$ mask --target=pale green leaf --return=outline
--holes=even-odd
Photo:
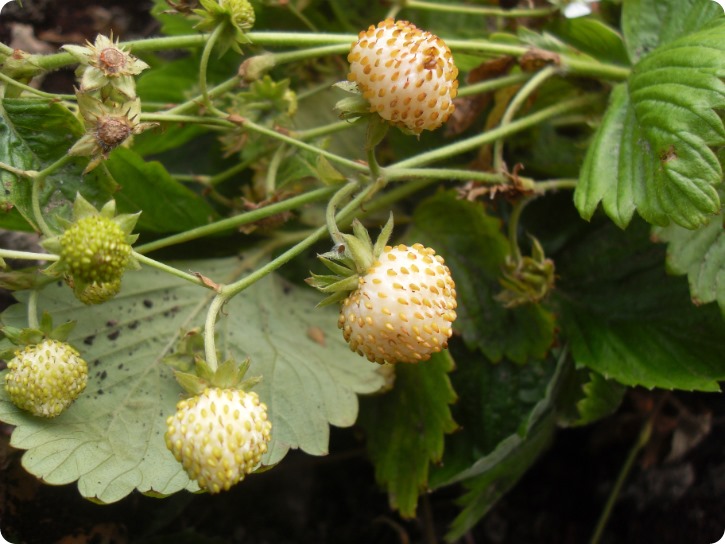
[[[654,229],[654,234],[658,239],[669,243],[667,253],[667,263],[669,271],[675,274],[686,274],[690,285],[690,293],[694,303],[698,305],[713,302],[717,302],[723,312],[725,312],[725,234],[722,217],[718,215],[708,224],[696,230],[688,230],[678,226]]]
[[[26,469],[48,483],[61,484],[77,481],[81,495],[104,502],[116,502],[136,489],[145,493],[168,494],[185,489],[196,489],[164,444],[165,421],[183,394],[169,367],[161,361],[176,345],[180,331],[202,325],[211,292],[149,268],[126,274],[120,296],[100,306],[86,307],[75,301],[66,285],[50,285],[40,294],[39,309],[49,311],[57,323],[72,318],[78,322],[69,340],[80,349],[90,368],[88,388],[72,407],[54,420],[38,419],[19,411],[8,399],[3,388],[0,392],[0,419],[16,426],[12,436],[12,446],[26,450],[22,460]],[[262,462],[269,466],[279,462],[292,447],[317,456],[327,454],[329,425],[350,426],[356,421],[358,406],[356,394],[377,391],[384,382],[376,367],[351,352],[340,337],[334,312],[313,309],[318,298],[312,291],[290,285],[271,275],[231,300],[218,323],[218,346],[224,359],[232,357],[240,361],[250,356],[252,362],[248,377],[261,376],[264,380],[253,388],[267,405],[273,426],[271,447]],[[176,263],[181,270],[198,270],[218,282],[229,283],[245,272],[244,263],[233,258],[219,261]],[[24,327],[26,321],[23,303],[10,307],[2,316],[5,324]]]
[[[583,384],[582,391],[584,395],[577,403],[578,417],[572,424],[578,426],[587,425],[611,414],[618,408],[622,401],[626,388],[614,380],[607,380],[601,375],[595,372],[589,372],[589,381]]]

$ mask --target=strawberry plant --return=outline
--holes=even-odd
[[[418,516],[418,503],[428,490],[457,490],[460,509],[444,537],[452,543],[471,530],[547,449],[561,428],[592,424],[616,411],[630,388],[718,392],[725,377],[725,251],[722,210],[725,145],[725,14],[710,0],[603,0],[585,17],[585,2],[544,0],[509,9],[486,2],[389,1],[154,0],[151,10],[159,34],[139,41],[103,34],[84,44],[66,44],[53,54],[31,54],[0,43],[0,228],[34,237],[38,249],[0,248],[0,285],[18,301],[2,312],[0,419],[13,427],[11,444],[24,452],[24,469],[48,484],[76,484],[81,497],[110,504],[137,492],[157,497],[189,492],[221,493],[283,463],[292,448],[316,457],[330,453],[330,427],[359,427],[377,481],[402,519]],[[43,88],[43,77],[60,69],[74,69],[75,85],[62,94]],[[654,410],[632,452],[640,452],[652,429]],[[617,489],[592,537],[599,541]]]

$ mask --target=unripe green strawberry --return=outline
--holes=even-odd
[[[257,394],[236,389],[207,388],[200,394],[177,403],[177,413],[167,419],[166,445],[183,466],[190,478],[196,480],[201,488],[213,493],[228,489],[254,470],[260,462],[270,439],[271,424],[268,420],[266,404],[261,403]]]
[[[359,39],[352,47],[348,57],[350,64],[349,81],[356,82],[364,97],[371,103],[371,111],[376,112],[385,120],[416,133],[440,127],[455,110],[453,101],[457,93],[458,84],[457,80],[458,70],[453,61],[451,51],[441,39],[429,32],[422,31],[410,22],[387,19],[376,26],[372,26],[359,34]]]
[[[74,287],[74,293],[77,299],[85,304],[90,305],[99,304],[111,299],[119,293],[121,286],[121,279],[119,278],[108,282],[94,282],[89,284],[85,284],[81,287]]]
[[[71,225],[65,232],[60,239],[61,248],[60,257],[66,263],[67,269],[76,282],[87,283],[97,282],[102,283],[111,282],[120,279],[131,257],[132,247],[127,241],[126,234],[116,221],[102,215],[91,215],[82,218]]]
[[[445,349],[452,332],[451,324],[455,320],[457,307],[455,285],[443,258],[435,254],[434,250],[415,243],[412,247],[401,245],[394,247],[386,246],[378,259],[366,273],[359,276],[359,287],[344,300],[341,308],[338,323],[352,350],[378,363],[417,362],[429,359],[432,354]]]
[[[55,340],[47,339],[42,342],[17,351],[15,357],[7,363],[8,371],[5,377],[5,388],[10,398],[15,405],[37,416],[52,418],[57,416],[72,403],[86,387],[88,372],[87,364],[80,356],[79,352],[66,343]]]

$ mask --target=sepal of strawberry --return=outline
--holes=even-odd
[[[46,274],[57,277],[64,277],[73,289],[77,297],[87,304],[93,304],[102,302],[114,296],[120,288],[121,278],[125,271],[139,268],[139,263],[133,254],[132,245],[138,237],[131,233],[140,214],[126,214],[116,215],[115,201],[111,200],[102,207],[100,211],[78,194],[74,203],[71,221],[58,219],[65,228],[63,234],[44,240],[41,245],[50,252],[59,255],[60,259],[44,270]]]
[[[537,303],[544,299],[555,286],[555,266],[553,261],[546,257],[542,246],[536,238],[531,237],[532,243],[531,256],[524,256],[517,259],[509,255],[502,268],[502,274],[498,281],[504,289],[495,298],[504,306],[508,308]]]

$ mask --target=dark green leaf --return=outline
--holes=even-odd
[[[632,62],[636,62],[660,45],[668,43],[688,33],[699,29],[722,13],[722,8],[710,0],[628,0],[623,3],[622,20],[622,26],[628,51]]]
[[[453,431],[458,427],[451,416],[449,405],[456,401],[456,395],[449,381],[448,374],[453,368],[453,362],[447,351],[435,355],[428,361],[416,365],[402,364],[395,365],[395,381],[393,390],[385,395],[363,399],[359,421],[366,431],[368,450],[375,465],[376,478],[379,483],[387,488],[391,507],[400,511],[401,516],[414,517],[419,494],[427,488],[430,463],[440,461],[443,451],[445,434]]]
[[[458,295],[458,317],[453,327],[461,331],[467,344],[479,348],[494,362],[507,358],[518,363],[524,363],[530,358],[544,358],[552,343],[554,331],[554,318],[541,304],[531,304],[510,309],[504,308],[494,297],[501,290],[498,281],[509,248],[507,240],[500,231],[500,220],[487,215],[481,205],[457,199],[450,191],[427,199],[415,211],[413,228],[408,238],[432,247],[444,257],[452,272]]]
[[[581,426],[589,424],[613,413],[620,405],[624,395],[626,388],[614,380],[608,380],[596,372],[589,372],[589,381],[581,387],[585,396],[577,403],[579,418],[572,424]]]
[[[67,154],[68,150],[84,132],[81,122],[64,106],[46,99],[26,98],[3,99],[0,111],[0,161],[23,170],[41,170]],[[112,180],[98,172],[82,177],[82,172],[89,161],[85,158],[79,158],[71,161],[46,178],[40,197],[41,207],[46,213],[45,218],[52,228],[56,226],[55,218],[59,216],[68,217],[70,213],[70,206],[77,192],[81,192],[90,202],[99,205],[110,199],[115,187]],[[4,189],[0,194],[0,227],[13,228],[20,226],[17,215],[5,212],[14,207],[29,225],[35,225],[31,202],[31,182],[4,171],[0,171],[0,178]]]
[[[671,221],[691,229],[707,223],[712,215],[720,210],[720,199],[716,187],[722,183],[723,170],[713,148],[725,145],[725,129],[722,118],[714,111],[725,106],[725,20],[721,23],[658,48],[636,66],[628,83],[615,88],[610,105],[587,155],[575,196],[575,203],[583,217],[589,220],[601,200],[605,211],[619,226],[624,227],[629,223],[635,210],[650,223],[666,225]]]
[[[650,243],[647,225],[637,221],[623,233],[610,224],[596,227],[565,248],[557,259],[557,270],[561,278],[555,295],[560,304],[564,335],[570,341],[573,356],[578,366],[584,366],[626,385],[691,390],[719,391],[718,381],[725,379],[725,324],[716,306],[711,305],[698,308],[692,305],[684,278],[667,277],[664,272],[664,247]]]
[[[501,443],[497,449],[485,458],[486,467],[480,475],[465,482],[467,493],[457,501],[464,508],[453,522],[449,531],[446,535],[446,542],[455,542],[476,525],[506,492],[511,489],[549,445],[555,430],[555,417],[550,412],[526,438],[522,439],[515,435]]]
[[[556,363],[552,360],[530,362],[522,366],[506,360],[493,364],[480,354],[463,354],[454,349],[454,353],[457,363],[457,370],[451,376],[453,385],[459,396],[459,401],[453,408],[453,417],[467,431],[447,436],[445,454],[442,463],[432,469],[430,487],[437,488],[480,474],[470,472],[480,459],[487,458],[504,442],[512,440],[517,441],[526,434],[527,423],[536,407],[546,396],[547,388],[555,371]]]
[[[562,390],[568,382],[573,369],[566,352],[561,352],[557,363],[552,360],[523,367],[511,365],[503,369],[507,363],[494,367],[485,362],[471,360],[465,361],[475,367],[489,367],[482,371],[477,385],[483,389],[478,412],[462,416],[461,423],[468,432],[451,436],[446,443],[446,453],[441,467],[432,475],[431,482],[437,486],[463,481],[469,492],[460,499],[463,510],[453,523],[446,540],[453,541],[475,525],[486,513],[519,479],[545,449],[550,442],[556,427],[557,409]],[[490,434],[486,425],[495,425],[500,431],[491,444],[481,443],[477,450],[471,440],[480,441],[475,435]],[[464,470],[449,470],[448,463],[459,464],[462,459],[468,459]],[[460,391],[462,402],[476,397],[470,389]],[[461,374],[456,380],[466,381],[466,376]],[[506,400],[507,393],[514,400]],[[461,446],[467,442],[467,449]]]
[[[121,148],[115,150],[102,168],[106,168],[122,188],[115,196],[120,213],[129,213],[143,211],[137,225],[139,230],[158,232],[179,232],[206,224],[216,217],[216,213],[204,199],[174,179],[158,161],[146,162],[132,150]]]
[[[591,18],[581,17],[572,19],[560,18],[555,21],[550,30],[561,39],[587,54],[591,55],[600,61],[624,65],[629,65],[629,58],[621,35],[615,30],[601,21]]]
[[[718,215],[710,223],[696,230],[687,230],[678,226],[672,226],[661,229],[655,229],[654,234],[661,240],[669,243],[667,251],[667,262],[669,271],[675,274],[687,274],[690,287],[690,293],[694,303],[699,305],[716,301],[725,313],[725,234],[722,218]]]

